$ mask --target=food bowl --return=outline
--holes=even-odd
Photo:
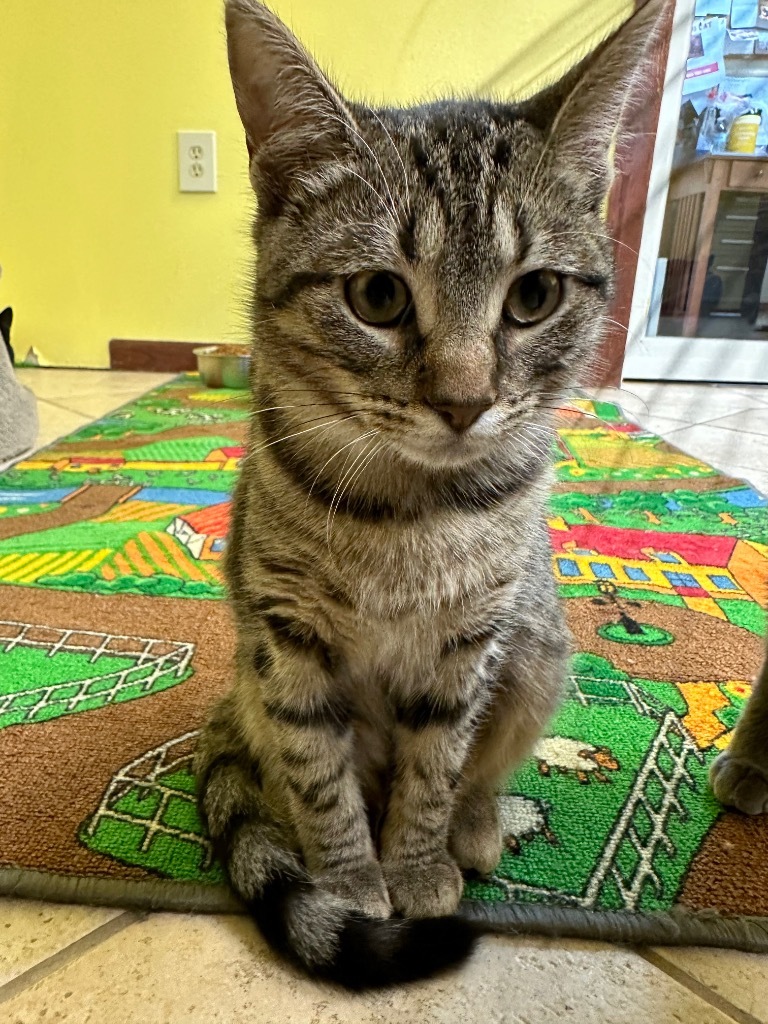
[[[197,359],[198,371],[205,386],[212,388],[231,388],[244,389],[248,387],[251,356],[248,347],[243,345],[222,345],[204,346],[193,351]]]

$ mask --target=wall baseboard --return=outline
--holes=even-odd
[[[134,340],[128,339],[112,339],[109,344],[109,361],[111,370],[150,371],[172,373],[196,370],[197,366],[194,350],[204,346],[205,342]]]

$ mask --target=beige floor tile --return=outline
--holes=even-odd
[[[121,913],[117,910],[48,903],[37,901],[0,898],[0,987]]]
[[[648,412],[640,412],[629,416],[639,425],[663,438],[665,438],[674,431],[680,429],[681,425],[680,421],[667,417]]]
[[[765,472],[768,461],[768,441],[760,435],[737,432],[706,423],[677,429],[667,435],[668,441],[687,452],[734,476],[745,476],[749,479],[752,472],[760,473]]]
[[[761,473],[754,469],[733,470],[735,475],[741,477],[752,486],[765,498],[768,498],[768,470],[765,470]]]
[[[136,391],[120,391],[109,388],[100,394],[75,395],[66,400],[52,399],[45,399],[51,404],[55,404],[60,408],[75,412],[90,422],[100,418],[141,397],[150,388],[142,388]]]
[[[766,464],[768,464],[768,405],[749,409],[713,420],[710,425],[733,431],[744,432],[761,435],[766,438]]]
[[[630,418],[635,419],[643,414],[650,415],[650,406],[643,396],[635,393],[630,382],[626,387],[607,387],[595,389],[587,389],[588,396],[598,401],[613,403],[619,406]]]
[[[653,951],[657,957],[668,962],[761,1022],[768,1024],[768,955],[749,954],[730,950],[712,950],[697,948],[658,948]]]
[[[2,1009],[6,1024],[103,1024],[322,1024],[558,1024],[565,1019],[585,1024],[726,1024],[730,1019],[634,953],[604,945],[490,937],[483,940],[471,962],[452,975],[408,987],[361,995],[348,994],[299,976],[272,958],[248,920],[163,914],[138,922],[6,1002]]]
[[[737,389],[749,397],[754,399],[764,405],[768,405],[768,384],[765,385],[741,386]]]
[[[75,370],[40,368],[20,368],[17,372],[19,379],[33,391],[37,397],[87,415],[92,418],[118,406],[173,378],[170,374],[96,370]]]
[[[748,481],[754,489],[764,496],[768,498],[768,471],[759,472],[751,469],[747,471]]]
[[[35,447],[38,449],[47,446],[57,439],[70,433],[85,425],[90,421],[89,417],[43,400],[38,400],[39,433]]]
[[[645,404],[651,414],[665,416],[687,424],[698,424],[750,408],[763,407],[764,403],[758,395],[727,386],[704,384],[681,384],[675,383],[626,381],[622,386],[623,396],[619,403],[629,410],[633,401]]]

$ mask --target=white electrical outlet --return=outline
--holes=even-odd
[[[216,160],[216,132],[178,131],[178,147],[179,191],[184,192],[217,192]]]

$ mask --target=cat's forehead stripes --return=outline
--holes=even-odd
[[[398,242],[401,253],[410,263],[434,261],[443,252],[453,251],[472,257],[472,265],[455,268],[460,272],[474,272],[479,257],[484,267],[504,266],[523,257],[528,244],[522,226],[518,224],[513,200],[516,151],[523,155],[530,147],[530,126],[510,118],[502,124],[479,104],[466,104],[450,111],[422,109],[421,117],[385,128],[388,112],[383,110],[377,124],[366,124],[383,168],[400,161],[387,185],[397,199],[408,206],[399,227]]]

